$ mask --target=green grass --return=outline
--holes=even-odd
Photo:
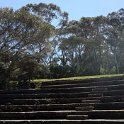
[[[81,80],[86,79],[99,78],[107,78],[111,77],[109,78],[114,77],[121,76],[119,77],[124,76],[124,74],[112,74],[110,75],[101,75],[89,76],[85,76],[71,77],[67,78],[53,79],[38,79],[32,80],[32,82],[39,83],[51,81],[62,80]]]

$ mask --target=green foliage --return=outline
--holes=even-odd
[[[73,75],[72,68],[71,67],[66,65],[67,66],[62,67],[64,66],[56,65],[50,65],[49,69],[50,67],[50,78],[58,78],[69,77]]]
[[[11,84],[10,81],[17,81],[19,82],[14,84],[21,88],[26,88],[30,87],[30,80],[37,78],[59,78],[75,76],[86,75],[98,75],[103,74],[124,73],[124,13],[124,9],[120,9],[119,11],[108,14],[106,17],[102,16],[94,17],[83,17],[78,21],[73,20],[68,22],[68,13],[62,12],[60,8],[53,4],[47,4],[41,3],[39,4],[29,4],[17,10],[14,10],[10,8],[0,8],[0,89],[9,88]]]
[[[2,62],[0,62],[0,89],[4,89],[7,88],[8,83],[9,79],[8,80],[9,76],[8,78],[8,72],[7,74],[8,69],[7,65],[6,65]]]
[[[55,27],[51,24],[54,19],[59,20],[58,22],[58,26],[63,27],[62,22],[66,21],[68,19],[67,16],[66,12],[62,13],[59,7],[53,4],[45,4],[41,3],[39,4],[29,4],[17,10],[14,10],[10,8],[0,8],[0,62],[2,62],[2,64],[0,64],[0,68],[1,76],[0,75],[1,88],[5,88],[7,84],[10,80],[19,80],[18,85],[23,88],[23,86],[29,87],[29,83],[32,78],[37,77],[42,77],[44,78],[48,76],[45,76],[50,74],[44,73],[45,65],[42,64],[43,60],[43,58],[47,56],[51,51],[51,45],[50,41],[51,37],[55,37],[52,35],[55,34]],[[40,76],[41,72],[44,75]],[[43,65],[43,67],[41,66],[39,65]]]

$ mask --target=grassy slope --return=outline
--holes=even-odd
[[[111,77],[124,76],[124,74],[113,74],[109,75],[100,75],[90,76],[86,76],[72,77],[67,78],[55,79],[37,79],[31,81],[33,82],[39,83],[49,81],[62,80],[80,80],[85,79],[98,78]]]

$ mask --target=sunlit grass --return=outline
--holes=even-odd
[[[85,76],[71,77],[67,78],[53,79],[36,79],[31,81],[34,82],[39,83],[51,81],[62,80],[80,80],[87,79],[98,78],[102,78],[106,77],[104,78],[109,77],[114,77],[121,76],[119,77],[124,76],[124,74],[112,74],[110,75],[101,75],[89,76]]]

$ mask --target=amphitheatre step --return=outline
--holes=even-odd
[[[124,102],[110,102],[106,103],[94,103],[96,104],[91,103],[87,104],[87,107],[84,103],[82,106],[83,107],[76,107],[77,112],[78,111],[81,111],[86,110],[84,111],[92,110],[94,108],[96,110],[124,110]]]
[[[69,87],[59,88],[53,88],[55,87],[51,88],[53,87],[49,88],[41,88],[40,92],[52,92],[50,93],[55,92],[55,93],[64,92],[74,92],[72,91],[78,92],[82,91],[82,92],[97,91],[105,91],[109,90],[107,91],[112,90],[120,90],[124,89],[124,84],[118,84],[114,85],[110,85],[100,86],[95,85],[97,86],[91,86],[85,87],[87,86],[83,87],[73,87],[67,88]]]
[[[84,120],[88,118],[88,115],[67,115],[67,119],[70,120]]]
[[[29,119],[66,119],[66,118],[68,114],[71,115],[78,115],[76,114],[81,115],[87,113],[87,112],[76,111],[72,110],[74,111],[38,111],[24,112],[0,112],[0,120],[6,120],[11,119],[9,120],[17,119],[15,120],[22,119],[20,120]]]
[[[53,120],[0,120],[0,124],[30,124],[28,123],[33,124],[124,124],[124,120],[122,119],[120,120],[116,119],[118,120],[113,119],[115,120],[111,119],[113,120],[107,119],[99,119],[101,120],[97,119],[83,120],[71,120],[59,119],[55,119]]]
[[[58,80],[54,81],[42,82],[42,86],[53,85],[65,84],[69,84],[82,83],[87,83],[96,82],[100,82],[113,81],[119,81],[124,80],[124,77],[117,77],[119,78],[115,77],[109,78],[105,77],[107,78],[93,78],[87,79],[73,80]]]
[[[84,107],[75,107],[75,110],[78,111],[90,111],[94,109],[94,105],[88,105]]]
[[[4,105],[2,104],[9,105],[13,105],[11,104],[16,105],[32,105],[47,104],[53,104],[54,103],[59,104],[74,103],[81,103],[81,102],[83,98],[58,98],[48,99],[44,98],[46,99],[4,99],[0,100],[0,105]]]
[[[101,96],[97,97],[96,98],[97,93],[96,95],[92,94],[88,94],[91,96],[84,98],[82,98],[82,102],[88,100],[100,100],[100,103],[115,102],[124,102],[124,95],[120,95],[110,96],[103,96],[99,97]]]
[[[76,107],[75,109],[78,111],[89,111],[94,109],[95,110],[124,110],[124,102],[111,102],[107,103],[88,103],[87,105],[85,104],[82,105],[82,107]]]
[[[90,92],[81,92],[77,93],[47,93],[33,94],[0,94],[0,98],[3,99],[8,99],[6,98],[13,99],[17,99],[15,98],[21,99],[28,98],[26,99],[31,98],[72,98],[83,97],[87,97],[89,93]]]
[[[58,93],[63,92],[64,93],[68,93],[72,92],[73,94],[74,90],[76,92],[83,92],[98,91],[103,91],[118,90],[123,90],[124,88],[124,84],[118,84],[116,85],[99,86],[95,86],[83,87],[73,87],[67,88],[69,87],[59,88],[53,88],[55,87],[51,88],[40,88],[42,89],[38,91],[44,93],[50,93],[48,92],[53,93]]]
[[[94,106],[95,109],[100,110],[120,110],[124,109],[124,102],[111,102],[107,103],[96,103]]]
[[[0,124],[81,124],[82,122],[82,120],[71,120],[59,119],[49,120],[51,119],[47,120],[41,120],[37,119],[39,120],[0,120]]]
[[[11,111],[16,112],[23,112],[26,111],[24,112],[29,111],[50,111],[65,110],[75,110],[75,107],[79,107],[86,106],[86,104],[82,103],[71,103],[69,104],[49,104],[35,105],[0,105],[0,112],[4,112],[2,111],[7,112],[13,112]]]
[[[55,87],[48,88],[34,89],[20,89],[12,91],[6,90],[0,90],[0,94],[29,94],[33,93],[31,94],[46,93],[58,93],[62,92],[64,93],[75,92],[73,91],[77,92],[81,92],[82,90],[82,92],[97,91],[103,91],[116,90],[120,89],[118,90],[124,89],[124,84],[119,84],[115,85],[111,85],[101,86],[96,86],[82,87],[72,87],[68,88],[70,87],[60,88],[53,88]]]
[[[91,97],[92,95],[92,97],[95,96],[111,96],[120,95],[124,95],[124,90],[113,90],[109,91],[93,91],[89,94],[87,95]]]
[[[85,83],[94,82],[98,80],[96,79],[84,79],[82,80],[58,80],[54,81],[42,82],[41,86],[42,84],[42,86],[53,85],[66,84],[70,84],[81,83]]]
[[[31,94],[46,93],[57,93],[64,92],[62,93],[67,93],[71,92],[70,93],[75,91],[76,92],[83,92],[96,91],[100,91],[119,90],[124,89],[124,84],[121,84],[117,83],[116,85],[112,85],[98,86],[100,85],[96,86],[98,85],[94,86],[94,84],[92,87],[92,85],[85,87],[87,86],[83,87],[84,86],[78,87],[80,86],[75,87],[63,87],[65,88],[61,87],[63,88],[59,87],[61,88],[57,87],[58,88],[52,87],[48,87],[46,88],[44,87],[40,89],[20,89],[12,91],[7,90],[3,91],[5,90],[0,90],[0,94]],[[73,84],[69,84],[71,85],[73,86]],[[99,83],[101,82],[96,82]],[[92,82],[91,84],[93,84]],[[76,85],[78,85],[77,83]]]
[[[43,86],[40,88],[44,87],[43,88],[45,87],[46,88],[65,88],[69,87],[67,88],[78,87],[85,87],[98,86],[104,86],[115,85],[124,84],[124,80],[113,80],[111,81],[106,81],[96,82],[84,83],[78,82],[80,83],[74,83],[70,84],[72,83],[68,84],[60,84],[52,85],[52,84]]]
[[[103,103],[112,102],[124,102],[124,95],[120,95],[110,96],[105,96],[99,97],[93,96],[91,95],[90,97],[82,98],[82,102],[86,100],[101,100],[99,101]]]
[[[101,101],[97,99],[95,100],[82,100],[82,103],[97,103]]]
[[[70,88],[66,87],[68,88],[48,88],[34,89],[23,89],[11,91],[7,90],[9,91],[5,90],[7,91],[2,91],[1,89],[0,94],[32,94],[47,93],[73,93],[74,91],[77,92],[88,92],[92,90],[92,88],[86,87],[76,87]]]
[[[34,89],[22,89],[11,91],[7,90],[3,91],[5,90],[0,90],[0,94],[31,94],[46,93],[62,93],[60,92],[67,93],[73,93],[74,91],[77,92],[82,92],[97,91],[105,91],[116,90],[120,90],[124,89],[124,84],[117,84],[119,85],[115,85],[101,86],[97,86],[83,87],[77,87],[67,88],[69,87],[65,88],[48,88]]]
[[[108,124],[120,124],[124,123],[124,79],[122,80],[106,79],[102,80],[90,79],[92,80],[68,81],[57,81],[49,83],[43,83],[43,84],[40,89],[21,89],[12,91],[6,90],[7,91],[0,90],[0,124],[29,124],[27,123],[34,124],[38,123],[41,124],[72,124]]]
[[[123,90],[124,88],[124,84],[118,84],[116,85],[112,85],[100,86],[96,86],[82,87],[73,87],[67,88],[69,87],[61,88],[53,88],[55,87],[51,88],[41,88],[42,93],[43,92],[47,92],[46,93],[48,92],[55,93],[63,92],[64,93],[75,92],[73,91],[78,92],[82,92],[97,91],[103,91],[118,90]]]
[[[93,111],[89,111],[88,114],[88,118],[91,119],[124,119],[124,110],[91,110]]]
[[[124,90],[112,90],[108,91],[93,91],[90,93],[95,94],[100,94],[100,93],[104,95],[102,96],[109,96],[113,95],[111,96],[116,95],[124,95]]]
[[[105,103],[106,102],[124,102],[124,95],[117,95],[113,96],[105,96],[101,98],[101,102]]]
[[[97,97],[88,97],[90,96],[82,98],[82,102],[88,100],[100,100],[104,97],[99,96]]]
[[[57,107],[61,109],[64,109],[60,107],[67,107],[67,106],[71,108],[72,106],[72,108],[75,107],[81,106],[82,107],[86,107],[88,105],[101,104],[103,103],[89,102],[91,103],[84,102],[80,103],[82,102],[78,103],[74,102],[72,103],[73,102],[69,103],[62,103],[64,104],[60,103],[56,103],[42,104],[4,104],[0,105],[0,108],[3,109],[4,109],[4,106],[6,110],[8,106],[8,109],[10,107],[11,109],[12,106],[16,108],[16,107],[20,107],[24,108],[29,107],[29,108],[32,107],[36,108],[34,107],[47,107],[45,108],[49,107],[47,108],[52,107],[57,108]],[[122,102],[117,102],[120,103]]]
[[[0,100],[0,104],[3,105],[3,104],[10,105],[12,104],[17,105],[22,105],[20,104],[25,105],[33,105],[37,104],[35,105],[44,104],[56,103],[58,104],[73,103],[81,103],[79,102],[86,103],[96,103],[97,100],[104,103],[109,102],[124,102],[124,97],[123,95],[120,95],[116,96],[111,96],[95,97],[87,97],[83,98],[85,97],[75,98],[50,98],[52,99],[48,98],[50,99],[44,98],[43,99],[41,98],[37,99],[33,98],[35,99],[31,98],[32,99],[28,98],[30,99],[24,98],[19,99],[21,98],[14,99],[16,98],[12,98],[10,99],[11,98],[2,99]]]
[[[94,86],[90,87],[92,88],[92,91],[105,91],[109,90],[107,91],[112,90],[119,90],[124,89],[124,84],[118,84],[116,85],[101,86]]]
[[[88,97],[103,97],[103,93],[98,93],[100,92],[94,93],[90,92],[92,93],[88,94]]]
[[[32,105],[45,104],[53,103],[54,101],[51,99],[11,99],[7,98],[9,99],[4,99],[0,100],[0,105]]]

